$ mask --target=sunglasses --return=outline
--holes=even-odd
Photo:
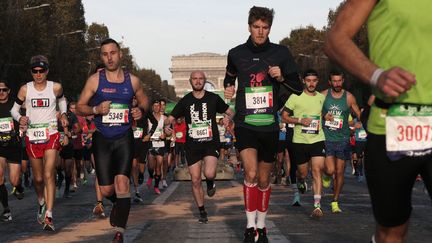
[[[9,88],[0,88],[0,92],[8,92],[9,90]]]
[[[42,69],[36,70],[37,69],[33,69],[30,71],[34,74],[41,73],[45,73],[46,71],[46,69]]]

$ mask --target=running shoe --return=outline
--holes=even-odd
[[[53,219],[51,217],[45,216],[44,224],[43,225],[43,229],[47,231],[55,231],[55,228],[53,223]]]
[[[257,227],[257,232],[258,238],[256,242],[257,243],[268,243],[267,233],[267,229],[265,228],[262,229],[258,228]]]
[[[255,237],[257,234],[257,233],[254,227],[250,227],[252,228],[246,228],[244,235],[243,243],[255,243]]]
[[[134,202],[139,203],[143,202],[143,200],[139,193],[137,192],[136,192],[133,199]]]
[[[97,203],[94,208],[92,212],[95,217],[105,217],[104,208],[103,204],[101,203],[103,202],[97,202]]]
[[[152,184],[152,180],[154,180],[150,177],[149,177],[146,183],[146,184],[149,190],[150,189],[151,189]]]
[[[154,187],[154,190],[155,194],[160,195],[161,193],[161,192],[158,187]]]
[[[199,221],[198,219],[199,223],[204,223],[204,224],[208,222],[207,212],[205,211],[201,212],[200,211]]]
[[[144,176],[144,174],[143,173],[139,173],[138,176],[138,184],[141,185],[143,184]]]
[[[110,224],[112,227],[116,227],[116,223],[115,221],[117,212],[116,203],[113,203],[110,215]]]
[[[18,200],[22,200],[24,197],[24,192],[18,192],[16,189],[13,193],[13,194]]]
[[[292,206],[301,206],[300,196],[301,195],[298,194],[294,195],[294,200],[293,198]]]
[[[166,180],[162,180],[162,182],[163,188],[167,188],[168,187],[167,182]]]
[[[2,216],[2,221],[7,222],[7,221],[11,221],[12,219],[11,211],[8,209],[7,209],[3,211]]]
[[[314,204],[314,210],[312,212],[311,217],[315,218],[319,218],[323,216],[323,213],[321,208],[320,203],[316,203],[318,204]]]
[[[87,184],[88,183],[87,179],[83,179],[82,182],[82,184],[83,186]]]
[[[305,193],[307,189],[307,185],[306,181],[300,181],[300,179],[297,183],[297,187],[300,193],[304,194]]]
[[[39,205],[39,206],[37,214],[37,220],[39,224],[43,224],[44,222],[44,218],[46,210],[46,205],[45,203],[42,205],[37,204]]]
[[[213,197],[215,195],[216,191],[216,187],[215,183],[213,183],[213,187],[209,189],[208,187],[207,190],[207,194],[209,197]]]
[[[332,213],[340,213],[343,211],[339,208],[338,203],[337,201],[333,201],[332,203],[331,201],[331,207]]]
[[[332,179],[331,177],[325,174],[322,177],[322,186],[325,188],[329,188],[331,183],[331,179]]]
[[[110,242],[115,243],[123,243],[123,233],[122,233],[118,231],[117,231],[112,241]]]

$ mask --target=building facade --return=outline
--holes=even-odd
[[[173,56],[171,60],[172,61],[172,65],[170,69],[172,76],[173,83],[175,87],[175,92],[178,97],[182,97],[186,94],[191,91],[191,87],[189,82],[190,72],[197,70],[204,71],[206,75],[207,79],[206,90],[213,91],[217,93],[223,92],[223,81],[225,76],[227,61],[227,55],[223,55],[212,53],[195,53],[197,54],[185,55]]]

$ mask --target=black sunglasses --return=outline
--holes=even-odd
[[[42,69],[36,70],[37,69],[33,69],[30,71],[34,74],[41,73],[45,73],[46,71],[46,69]]]
[[[0,88],[0,92],[8,92],[9,90],[9,88]]]

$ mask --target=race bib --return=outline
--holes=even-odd
[[[181,132],[177,132],[175,135],[176,138],[179,139],[183,137],[183,133]]]
[[[273,112],[273,90],[272,86],[263,86],[259,87],[245,87],[245,95],[246,111],[245,122],[251,125],[258,126],[263,126],[273,124],[275,120]]]
[[[33,124],[29,125],[27,132],[27,135],[31,143],[44,143],[48,141],[49,137],[49,124],[47,123],[43,123],[45,124]]]
[[[359,131],[358,134],[358,138],[362,139],[366,139],[367,137],[367,132],[363,129]]]
[[[156,131],[152,134],[151,139],[152,140],[160,140],[160,136],[162,135],[162,129],[156,129]]]
[[[119,104],[113,103],[111,104],[110,105],[110,109],[108,114],[103,116],[102,118],[102,122],[104,123],[115,124],[121,124],[128,123],[129,121],[129,116],[128,118],[129,113],[129,109],[127,105],[125,104]]]
[[[432,106],[420,105],[394,105],[389,108],[386,119],[386,147],[388,156],[392,160],[396,160],[406,156],[414,157],[421,156],[432,153]]]
[[[0,118],[0,132],[1,132],[5,133],[10,132],[14,129],[14,125],[12,117],[8,117],[6,118]]]
[[[143,136],[143,128],[137,127],[133,129],[134,138],[137,139],[142,138]]]
[[[336,130],[338,129],[342,129],[343,125],[343,118],[339,116],[334,116],[334,117],[333,121],[330,121],[326,120],[324,125],[329,128],[332,129]]]
[[[190,130],[191,138],[195,139],[193,140],[208,141],[212,139],[212,131],[210,122],[204,122],[200,123],[193,123],[191,126]]]
[[[320,117],[318,116],[311,116],[309,117],[303,116],[303,118],[311,118],[312,120],[309,126],[302,126],[301,128],[301,132],[307,134],[319,134],[320,124]]]
[[[165,147],[165,141],[152,141],[152,147],[154,148],[158,148]]]

